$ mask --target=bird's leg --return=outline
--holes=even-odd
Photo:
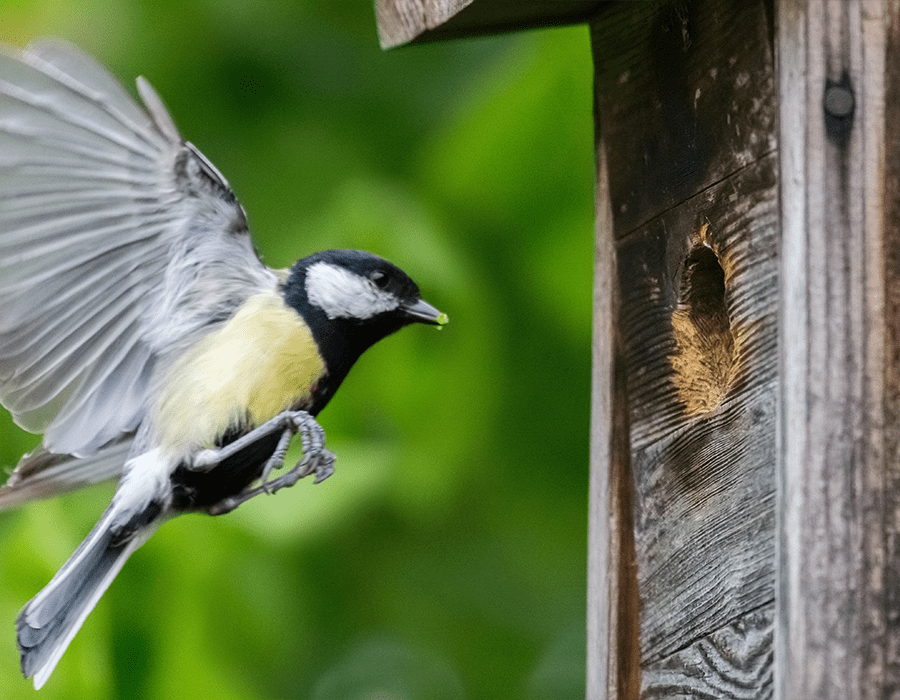
[[[271,493],[268,484],[268,479],[269,475],[273,469],[280,469],[284,464],[284,460],[291,440],[293,436],[293,432],[289,426],[283,431],[275,450],[266,462],[260,477],[260,485],[266,493]],[[307,452],[304,445],[304,456]]]
[[[208,469],[215,465],[205,466],[235,454],[257,440],[267,437],[280,430],[281,435],[275,450],[263,468],[258,486],[246,489],[239,494],[224,499],[207,509],[210,514],[217,515],[229,512],[241,504],[262,493],[274,493],[282,488],[291,486],[307,475],[315,473],[315,483],[320,483],[334,472],[335,455],[324,448],[325,432],[311,415],[303,411],[288,411],[283,413],[220,450],[210,450],[200,453],[204,467]],[[290,471],[275,479],[269,481],[268,477],[272,470],[282,467],[289,443],[295,433],[300,436],[304,457]],[[214,460],[212,455],[205,455],[208,451],[223,455]],[[228,449],[241,442],[237,450]]]
[[[226,498],[206,509],[212,515],[219,515],[230,512],[243,503],[263,493],[273,494],[282,488],[289,487],[293,485],[302,478],[312,473],[316,474],[315,483],[319,483],[334,472],[335,455],[328,450],[323,448],[318,453],[306,456],[292,469],[281,476],[253,488],[249,488],[239,494]]]
[[[318,423],[306,411],[285,411],[232,442],[222,447],[202,450],[192,456],[186,465],[190,470],[205,472],[210,471],[221,464],[225,460],[230,458],[259,441],[274,434],[288,432],[291,436],[296,430],[291,427],[304,420],[310,421],[318,427]]]

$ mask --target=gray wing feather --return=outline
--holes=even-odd
[[[118,442],[105,446],[90,457],[81,459],[66,455],[56,455],[39,448],[24,457],[6,484],[0,486],[0,510],[11,508],[31,500],[53,496],[64,492],[117,477],[129,452],[130,439],[124,438]]]
[[[77,48],[63,42],[47,40],[21,51],[0,49],[0,400],[24,429],[43,433],[47,452],[92,458],[99,454],[125,458],[121,448],[109,453],[103,448],[133,433],[146,418],[160,374],[176,354],[227,318],[252,292],[275,285],[275,275],[258,260],[247,232],[245,216],[223,177],[193,146],[182,141],[162,102],[146,81],[139,80],[139,91],[148,109],[141,108],[105,69]],[[84,468],[65,459],[52,472],[62,484],[64,471]],[[95,460],[97,474],[108,472],[106,456]]]

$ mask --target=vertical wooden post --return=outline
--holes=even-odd
[[[595,437],[592,470],[598,484],[608,469],[608,493],[592,487],[592,546],[606,556],[606,598],[591,596],[588,614],[606,621],[609,641],[592,639],[588,664],[598,664],[607,684],[589,685],[589,698],[764,697],[772,692],[772,627],[774,615],[774,470],[777,382],[777,114],[771,5],[764,0],[695,0],[691,2],[609,3],[591,19],[600,161],[597,252],[608,259],[597,267],[595,343],[610,343],[604,354],[595,356],[595,376],[621,378],[621,390],[595,382]],[[601,427],[614,433],[620,442],[611,450]],[[604,313],[614,315],[615,332],[607,331]],[[613,278],[614,289],[606,290],[600,274]],[[592,590],[602,590],[593,566]],[[606,531],[596,514],[606,509]]]
[[[900,5],[894,0],[866,0],[855,2],[782,0],[777,3],[781,196],[780,407],[777,472],[778,546],[776,652],[776,697],[786,700],[886,698],[900,693],[900,574],[900,489],[898,371],[900,347],[898,180],[900,149],[900,62]]]

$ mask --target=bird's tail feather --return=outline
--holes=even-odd
[[[114,537],[109,525],[113,515],[113,508],[109,508],[103,517],[46,587],[25,606],[17,618],[17,634],[23,674],[27,677],[33,677],[35,689],[42,687],[86,618],[129,557],[147,538],[139,535],[123,542]]]

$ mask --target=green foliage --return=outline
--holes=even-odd
[[[168,523],[134,556],[90,618],[42,692],[44,698],[388,699],[565,699],[583,696],[593,196],[591,77],[587,30],[581,27],[380,52],[371,8],[360,3],[214,0],[88,0],[78,3],[19,0],[0,9],[2,41],[21,45],[36,36],[64,35],[98,56],[129,86],[142,73],[163,96],[182,132],[225,173],[246,209],[261,253],[275,267],[325,247],[362,247],[394,260],[419,282],[425,298],[451,316],[445,330],[417,326],[386,340],[363,358],[321,419],[338,458],[336,475],[319,486],[304,482],[273,497],[262,497],[219,519],[192,515]],[[45,584],[100,515],[112,491],[104,486],[0,515],[0,684],[4,697],[29,697],[30,685],[19,676],[13,622],[20,607]],[[0,421],[0,461],[10,468],[37,440],[16,430],[5,414]]]

